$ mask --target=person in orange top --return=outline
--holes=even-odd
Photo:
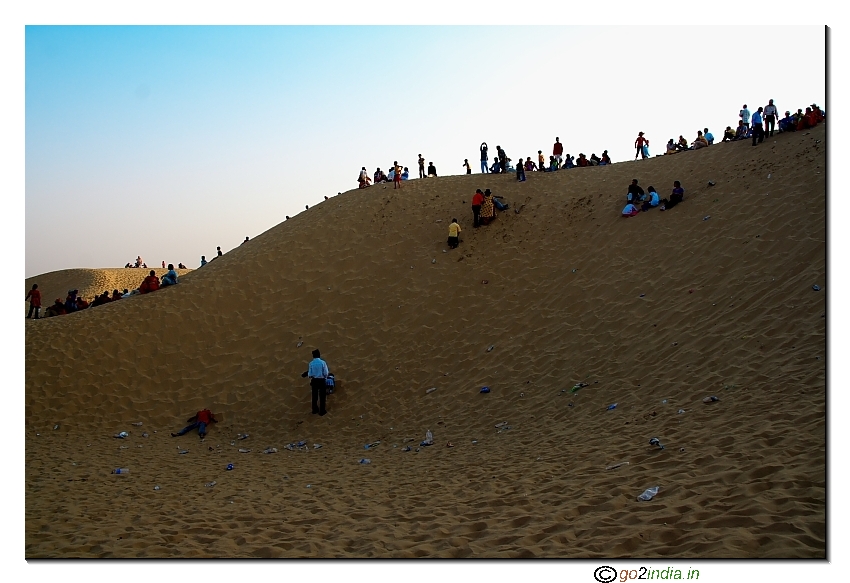
[[[181,436],[190,431],[198,427],[199,437],[203,440],[206,435],[207,424],[219,422],[215,418],[214,414],[208,409],[203,410],[199,411],[192,417],[186,421],[190,424],[176,433],[171,433],[172,438],[173,437]]]
[[[155,270],[151,270],[150,275],[145,278],[139,288],[139,293],[144,294],[158,290],[160,286],[159,280],[155,274]]]
[[[41,306],[41,293],[38,289],[38,284],[33,284],[32,289],[27,294],[24,300],[30,299],[30,305],[27,318],[31,318],[34,312],[34,319],[39,319],[39,314]]]
[[[815,118],[817,123],[824,121],[825,117],[822,110],[815,104],[813,102],[812,107],[813,113],[815,114]]]

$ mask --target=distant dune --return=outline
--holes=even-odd
[[[121,291],[125,289],[137,289],[151,269],[155,270],[157,276],[161,278],[169,270],[160,268],[131,268],[103,268],[101,269],[69,269],[50,272],[26,279],[24,297],[34,284],[38,284],[42,294],[42,303],[44,308],[52,304],[56,298],[64,302],[69,290],[78,290],[78,294],[90,302],[95,297],[108,290],[111,294],[114,289]],[[177,269],[178,279],[193,270],[190,269],[183,270]],[[24,316],[29,304],[24,302]]]
[[[67,316],[26,322],[26,557],[812,557],[825,558],[825,131],[822,127],[767,139],[758,148],[742,142],[611,166],[532,174],[519,185],[513,175],[456,176],[406,182],[401,192],[382,185],[343,193],[287,220],[185,278],[180,285]],[[135,286],[109,277],[142,276],[143,270],[68,270],[40,276],[46,305],[72,288],[96,290]],[[675,179],[686,189],[684,204],[626,219],[619,216],[632,177],[668,197]],[[340,382],[324,417],[310,415],[310,389],[301,374],[317,346]],[[476,188],[490,188],[512,205],[493,224],[473,230],[469,203]],[[194,433],[175,439],[168,435],[204,406],[223,416],[202,444]],[[446,252],[447,227],[453,216],[462,222],[461,247]],[[636,496],[650,486],[661,486],[655,500],[638,503]],[[429,428],[436,445],[418,447]],[[308,447],[290,452],[283,446],[303,440]],[[116,466],[131,468],[129,476],[109,475]],[[648,444],[656,436],[665,449]]]

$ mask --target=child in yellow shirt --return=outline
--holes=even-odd
[[[458,247],[459,243],[459,234],[461,230],[456,218],[452,218],[452,222],[449,226],[449,233],[447,241],[449,248],[454,249]]]

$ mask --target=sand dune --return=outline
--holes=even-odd
[[[69,290],[78,289],[78,295],[90,302],[105,291],[120,290],[138,288],[151,269],[101,268],[103,269],[69,269],[52,272],[29,278],[25,280],[25,290],[29,291],[33,284],[37,283],[42,294],[42,304],[45,308],[53,303],[56,298],[64,302]],[[192,271],[191,269],[177,269],[178,279]],[[161,279],[168,269],[152,268]],[[29,304],[25,302],[25,314]]]
[[[825,557],[825,293],[825,242],[825,131],[821,128],[770,138],[756,149],[746,141],[637,162],[543,174],[531,173],[521,185],[511,175],[459,176],[408,182],[401,192],[379,186],[344,193],[280,224],[164,291],[64,317],[26,322],[26,557]],[[628,182],[635,177],[667,197],[676,179],[686,188],[685,202],[673,209],[620,218]],[[325,417],[310,415],[308,384],[299,376],[317,346],[340,382]],[[488,227],[472,230],[469,203],[475,188],[490,188],[523,212],[507,211]],[[168,437],[203,406],[224,417],[202,444],[195,435]],[[447,225],[455,215],[463,227],[461,247],[444,253]],[[652,502],[636,502],[636,495],[656,484],[661,490]],[[415,450],[429,428],[437,445]],[[306,439],[304,451],[287,451],[284,445]],[[129,476],[109,475],[118,466],[132,468]],[[125,441],[110,437],[123,429],[131,432]],[[666,449],[648,445],[657,436]]]

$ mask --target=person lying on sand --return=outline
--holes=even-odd
[[[155,270],[151,270],[149,276],[145,277],[145,278],[139,288],[140,293],[144,294],[156,291],[160,288],[160,282],[158,278],[155,274]]]
[[[181,436],[190,431],[198,427],[199,437],[203,440],[206,435],[208,424],[218,422],[215,418],[214,414],[208,409],[203,410],[199,411],[192,417],[186,421],[190,424],[176,433],[171,433],[172,438],[173,437]]]

